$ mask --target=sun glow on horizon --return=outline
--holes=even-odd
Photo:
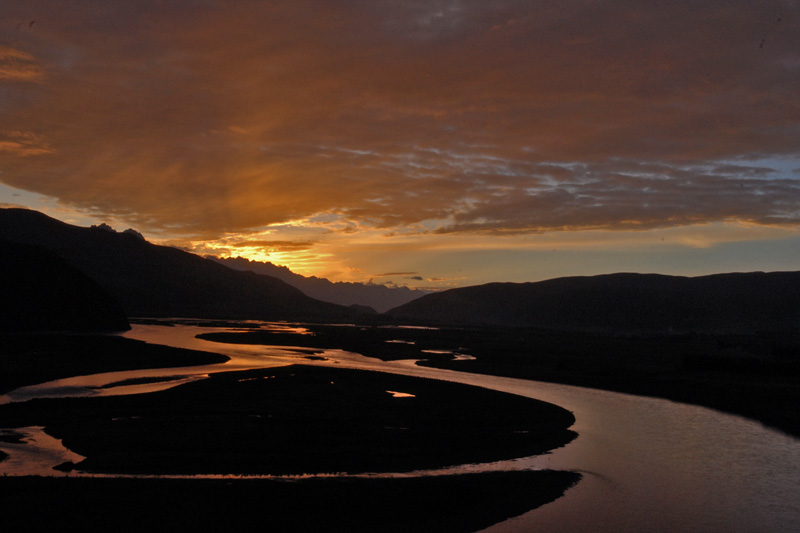
[[[549,232],[525,237],[460,235],[405,235],[377,230],[365,230],[344,235],[334,231],[321,232],[319,226],[304,227],[297,223],[251,233],[227,234],[217,239],[164,242],[199,254],[230,258],[238,257],[285,267],[298,274],[338,281],[385,284],[438,290],[493,281],[536,281],[569,275],[585,275],[623,271],[678,273],[683,269],[690,275],[708,274],[725,270],[714,257],[723,256],[729,260],[733,249],[745,250],[758,244],[785,249],[782,269],[790,270],[800,267],[800,258],[791,244],[800,240],[800,228],[736,222],[715,223],[635,231],[610,231],[600,230]],[[739,252],[739,270],[752,270],[757,257],[756,253]],[[507,272],[504,278],[494,273],[501,266]],[[613,267],[612,257],[628,259],[615,261],[623,267]],[[688,258],[681,261],[664,259],[671,256]],[[419,254],[429,258],[421,262]],[[303,240],[311,234],[314,240]]]

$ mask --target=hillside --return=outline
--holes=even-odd
[[[650,274],[616,274],[587,277],[568,277],[533,283],[496,283],[456,289],[429,295],[389,311],[386,316],[402,321],[434,324],[533,327],[563,330],[652,331],[758,331],[797,330],[800,325],[800,272],[756,273],[721,274],[691,278]]]
[[[150,316],[157,317],[174,316],[216,318],[238,318],[272,320],[308,320],[349,321],[361,316],[355,310],[310,298],[297,289],[273,277],[232,270],[220,264],[171,247],[152,245],[133,230],[118,233],[105,226],[85,228],[65,224],[36,211],[21,209],[0,209],[0,239],[42,247],[57,255],[74,267],[84,272],[119,300],[128,316],[137,317]]]
[[[407,287],[389,287],[382,285],[369,283],[335,282],[322,278],[312,276],[308,277],[297,274],[285,267],[275,265],[269,262],[252,261],[242,257],[232,258],[220,258],[212,256],[206,257],[236,270],[249,271],[275,277],[300,290],[310,297],[324,301],[346,306],[355,305],[368,306],[381,313],[414,300],[432,292],[420,289],[411,289]]]
[[[0,293],[2,300],[0,307],[0,331],[120,331],[129,329],[129,324],[120,304],[94,281],[81,272],[47,251],[34,247],[0,240]]]

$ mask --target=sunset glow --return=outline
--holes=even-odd
[[[213,1],[136,2],[8,0],[0,8],[0,206],[26,206],[79,225],[105,222],[121,231],[131,226],[151,241],[208,254],[274,262],[302,274],[341,280],[440,288],[496,281],[532,281],[565,275],[631,271],[694,275],[726,271],[798,270],[800,258],[800,4],[784,0],[689,3],[485,1],[265,2]]]

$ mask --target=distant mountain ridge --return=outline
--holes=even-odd
[[[73,267],[85,273],[116,298],[130,317],[159,317],[238,318],[245,319],[350,321],[358,319],[363,313],[353,309],[310,298],[297,289],[273,277],[233,270],[220,264],[177,249],[148,243],[135,231],[116,232],[106,225],[87,228],[68,225],[31,209],[0,209],[0,239],[40,247],[60,257]]]
[[[348,282],[333,282],[323,278],[302,276],[293,272],[286,267],[267,262],[252,261],[242,257],[232,258],[220,258],[212,256],[205,257],[237,270],[254,272],[275,277],[299,289],[308,296],[320,300],[347,306],[358,305],[370,307],[381,313],[433,292],[421,289],[411,289],[407,287],[395,287],[391,288],[383,285]]]
[[[800,272],[753,272],[691,277],[624,273],[586,277],[567,277],[532,283],[497,283],[454,289],[426,296],[389,311],[384,315],[400,321],[433,324],[532,327],[565,330],[650,331],[751,331],[800,330]]]
[[[391,309],[378,318],[362,306],[347,307],[315,299],[275,277],[230,268],[224,264],[173,248],[150,244],[134,230],[117,232],[105,225],[87,228],[69,225],[30,209],[0,209],[0,240],[42,248],[57,258],[41,260],[52,267],[59,259],[88,276],[121,304],[127,317],[187,317],[342,322],[373,321],[462,326],[510,326],[566,330],[643,331],[800,331],[800,272],[738,273],[693,277],[622,273],[587,277],[567,277],[532,283],[493,283],[428,294]],[[239,268],[253,267],[253,262],[237,261]]]

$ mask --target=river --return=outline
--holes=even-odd
[[[383,371],[459,382],[531,397],[557,404],[575,413],[578,439],[546,455],[487,465],[469,465],[448,469],[444,472],[541,468],[577,471],[584,475],[582,481],[557,501],[486,529],[492,532],[533,531],[800,531],[800,440],[748,420],[709,409],[663,400],[577,387],[420,367],[409,361],[386,362],[339,350],[325,350],[323,360],[310,360],[292,347],[229,345],[196,339],[195,334],[225,329],[182,325],[172,327],[136,325],[124,336],[160,344],[216,352],[231,356],[231,361],[223,365],[102,374],[59,381],[18,390],[0,398],[0,403],[42,396],[120,394],[162,389],[175,384],[165,382],[105,388],[97,387],[135,377],[176,376],[179,382],[200,378],[210,372],[298,363]]]

